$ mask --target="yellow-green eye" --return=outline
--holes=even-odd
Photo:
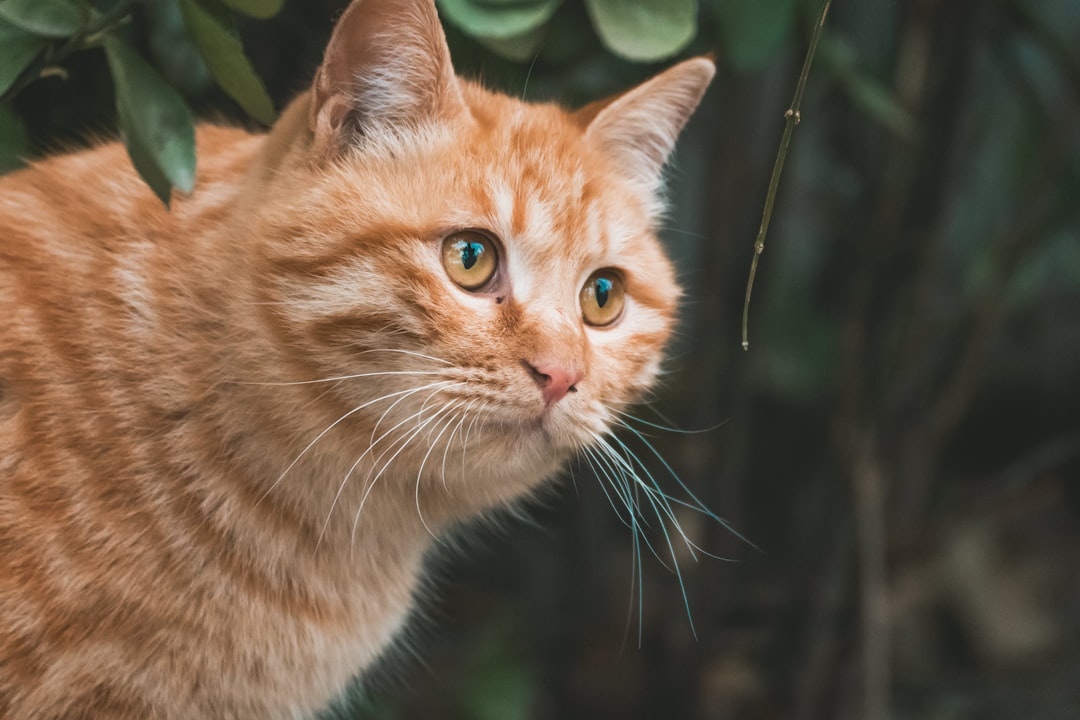
[[[587,324],[599,327],[610,325],[620,317],[625,303],[625,287],[621,276],[615,270],[605,269],[593,273],[587,280],[580,293],[580,301],[584,320]]]
[[[442,252],[443,264],[450,278],[461,287],[471,291],[480,289],[491,280],[496,271],[498,258],[492,241],[484,234],[474,231],[460,231],[447,236],[443,242]]]

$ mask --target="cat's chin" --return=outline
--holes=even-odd
[[[486,434],[504,448],[507,454],[521,453],[532,457],[553,459],[557,462],[564,462],[590,443],[590,431],[583,426],[580,418],[575,418],[565,411],[558,411],[554,408],[547,408],[542,412],[517,416],[489,417],[485,423]]]
[[[534,433],[552,452],[565,454],[567,456],[576,453],[591,443],[595,434],[602,434],[608,430],[601,422],[590,423],[580,414],[576,414],[569,410],[557,407],[549,407],[528,421],[524,430]],[[589,424],[595,424],[600,427],[588,428]]]

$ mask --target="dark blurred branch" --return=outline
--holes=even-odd
[[[900,407],[921,409],[918,395],[893,392],[900,387],[919,387],[918,377],[927,358],[925,308],[933,302],[940,236],[933,229],[942,216],[943,198],[965,84],[974,37],[975,2],[952,3],[918,2],[907,6],[908,15],[896,62],[896,96],[919,122],[914,146],[891,137],[874,211],[865,218],[866,227],[856,228],[851,247],[856,263],[842,330],[840,401],[833,416],[837,453],[847,467],[855,501],[856,546],[861,627],[862,717],[878,720],[888,717],[890,709],[891,651],[886,555],[893,538],[885,512],[890,492],[905,496],[911,492],[908,476],[891,472],[887,482],[884,467],[892,467],[893,447],[911,455],[903,460],[923,468],[933,466],[938,447],[927,443],[916,420],[890,412],[890,398],[899,398]],[[925,475],[918,480],[928,486],[934,479]],[[921,484],[913,489],[921,497]],[[879,447],[879,437],[889,444]]]
[[[1060,107],[1055,114],[1045,116],[1044,121],[1053,126],[1053,131],[1045,136],[1037,163],[1031,173],[1036,182],[1027,185],[1025,197],[1017,203],[1021,214],[1002,235],[994,241],[990,274],[974,306],[961,316],[955,324],[954,334],[964,336],[959,353],[941,384],[930,414],[934,424],[932,434],[936,443],[942,444],[958,425],[969,405],[981,376],[980,372],[1005,317],[1008,291],[1028,254],[1033,250],[1064,207],[1069,215],[1075,215],[1076,209],[1071,200],[1062,197],[1063,175],[1067,170],[1060,148],[1067,147],[1075,130],[1073,120],[1080,91],[1080,80],[1065,51],[1052,33],[1034,24],[1037,19],[1029,16],[1033,28],[1042,30],[1038,36],[1049,45],[1049,49],[1058,48],[1059,59],[1075,84],[1074,93],[1063,117]],[[1016,80],[1021,92],[1033,97],[1018,59],[1015,55],[1003,59],[1005,71]],[[1014,2],[1010,7],[1017,11]]]
[[[854,575],[851,571],[852,542],[854,534],[851,525],[851,514],[845,514],[843,521],[833,523],[823,549],[812,570],[806,592],[807,597],[799,618],[800,626],[807,628],[808,638],[803,644],[805,649],[795,670],[796,684],[793,720],[812,720],[823,717],[832,718],[836,714],[825,709],[825,695],[843,652],[846,620],[845,609],[849,598],[853,596]]]
[[[884,462],[895,466],[890,494],[897,507],[890,514],[896,538],[903,542],[922,523],[925,499],[935,482],[939,446],[927,433],[925,414],[936,394],[933,381],[952,328],[934,320],[940,318],[941,263],[951,163],[956,161],[963,104],[969,96],[969,78],[985,5],[970,0],[948,3],[920,2],[913,5],[897,64],[897,90],[902,102],[910,107],[920,126],[917,152],[897,141],[891,142],[890,165],[869,233],[879,234],[867,260],[869,272],[862,277],[861,317],[856,319],[858,344],[849,348],[848,363],[861,365],[861,397],[851,399],[848,412],[852,431],[876,422],[883,443]]]
[[[885,484],[874,433],[871,428],[863,434],[852,468],[852,477],[857,522],[860,605],[862,621],[863,705],[865,720],[886,720],[889,716],[889,703],[891,674],[890,667],[891,649],[889,599],[885,560],[886,542],[886,526],[884,514],[884,496]]]
[[[967,410],[982,377],[981,371],[1006,314],[1006,299],[1007,291],[1027,251],[1033,248],[1042,235],[1039,231],[1045,217],[1046,206],[1050,204],[1046,195],[1038,194],[1031,199],[1030,210],[998,245],[991,278],[975,305],[957,324],[957,334],[966,334],[959,355],[953,364],[929,413],[932,423],[930,438],[935,445],[941,446],[953,432]]]

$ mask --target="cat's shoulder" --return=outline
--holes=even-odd
[[[0,177],[0,219],[7,213],[27,210],[27,204],[35,200],[54,203],[72,203],[81,198],[92,199],[120,195],[136,195],[152,198],[152,192],[137,172],[121,139],[97,139],[86,146],[32,160],[23,168]],[[210,172],[239,153],[247,154],[248,147],[263,136],[242,128],[212,124],[201,124],[195,130],[195,148],[198,178],[202,178],[204,169]]]

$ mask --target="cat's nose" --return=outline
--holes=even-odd
[[[581,380],[583,373],[576,368],[557,362],[539,362],[535,364],[525,361],[521,361],[541,390],[546,404],[550,406],[562,399],[569,392],[577,392],[576,384]]]

